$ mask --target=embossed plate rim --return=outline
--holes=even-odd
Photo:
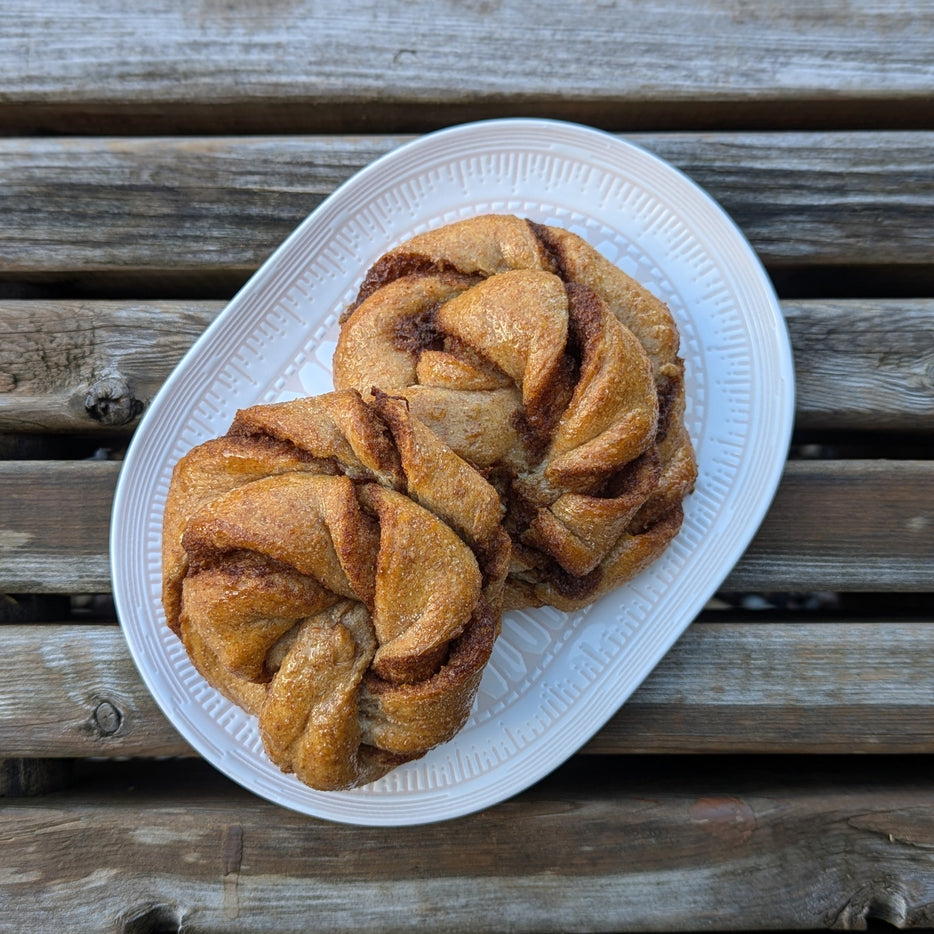
[[[449,819],[498,803],[536,782],[576,751],[625,701],[677,639],[745,550],[775,494],[791,434],[794,394],[790,344],[774,291],[751,247],[722,209],[688,177],[642,148],[600,131],[565,122],[519,118],[460,125],[415,139],[375,160],[336,190],[283,242],[186,354],[151,404],[130,445],[115,493],[111,533],[111,562],[115,602],[132,658],[158,706],[191,745],[229,778],[273,802],[310,815],[353,824],[397,826]],[[683,353],[698,396],[696,429],[701,478],[686,506],[685,529],[666,554],[641,577],[587,611],[569,618],[569,633],[547,668],[534,674],[499,715],[468,726],[456,739],[369,787],[348,792],[315,792],[281,773],[256,751],[255,723],[203,684],[166,628],[155,595],[161,511],[166,472],[185,446],[225,431],[232,408],[262,400],[275,378],[298,359],[280,346],[299,333],[310,353],[317,352],[335,306],[307,313],[318,295],[350,294],[339,256],[357,256],[352,278],[403,235],[403,202],[410,203],[409,227],[441,224],[457,216],[513,207],[597,237],[610,230],[605,249],[624,248],[659,274],[662,298],[681,301],[682,293],[694,296],[680,324],[697,336]],[[393,236],[380,231],[378,212],[371,232],[351,226],[382,200]],[[701,338],[723,306],[721,350]],[[535,177],[536,160],[552,160],[561,177]],[[735,434],[747,447],[754,431],[759,443],[752,455],[732,452]],[[511,615],[504,623],[503,651],[522,621]],[[717,543],[698,539],[699,529],[713,529],[728,524]],[[729,373],[729,341],[748,354]],[[599,178],[601,205],[592,203]],[[356,245],[338,242],[351,232]],[[645,242],[631,243],[634,229]]]

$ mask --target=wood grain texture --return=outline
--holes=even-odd
[[[774,502],[751,545],[723,583],[723,590],[777,591],[788,590],[921,591],[934,589],[934,461],[789,461]],[[0,534],[0,593],[109,592],[109,514],[120,463],[104,461],[66,462],[0,461],[0,500],[6,504]]]
[[[929,432],[934,428],[934,301],[784,301],[782,308],[792,341],[796,383],[796,428],[841,431],[884,431]]]
[[[0,932],[95,931],[404,931],[473,932],[934,929],[934,814],[929,757],[934,748],[934,618],[924,602],[934,583],[934,251],[934,0],[786,0],[536,0],[426,0],[380,5],[367,0],[97,0],[20,0],[3,10],[0,51],[0,591],[0,669]],[[159,710],[133,664],[119,626],[81,616],[79,595],[110,591],[108,524],[120,463],[112,460],[185,350],[279,243],[349,176],[418,133],[464,121],[505,116],[556,117],[617,131],[684,171],[720,203],[750,241],[782,295],[796,367],[798,451],[826,459],[789,461],[771,510],[721,591],[873,591],[871,608],[761,614],[745,608],[701,615],[618,713],[565,766],[513,799],[452,823],[388,830],[332,825],[276,807],[235,786],[198,757]],[[910,591],[913,617],[898,616]]]
[[[181,782],[179,764],[129,771],[110,780],[100,772],[79,788],[42,799],[0,801],[0,835],[5,845],[0,878],[0,930],[9,932],[174,930],[271,932],[350,931],[528,932],[864,929],[871,922],[924,929],[934,920],[934,815],[929,776],[919,763],[888,769],[873,763],[815,767],[801,776],[798,760],[769,768],[742,763],[716,770],[685,766],[684,761],[597,771],[590,767],[559,773],[512,800],[457,821],[410,828],[362,828],[336,825],[285,811],[196,768]]]
[[[146,689],[129,654],[123,634],[116,625],[94,625],[38,624],[0,627],[0,643],[10,651],[0,659],[3,685],[0,691],[0,746],[6,755],[19,758],[110,756],[191,756],[192,750],[165,718]],[[41,693],[17,675],[27,661],[40,676]]]
[[[109,549],[109,518],[119,467],[119,462],[90,461],[0,461],[0,502],[4,503],[0,525],[0,593],[83,593],[110,592]]]
[[[226,275],[250,273],[319,202],[347,177],[401,140],[308,139],[280,137],[273,139],[130,139],[0,140],[0,174],[19,181],[6,185],[0,198],[6,232],[0,235],[0,257],[7,279],[13,274],[96,272],[150,273],[209,272],[222,267]]]
[[[612,126],[808,125],[858,126],[872,120],[892,125],[928,123],[934,38],[929,4],[889,0],[836,4],[830,12],[807,2],[741,4],[712,0],[610,0],[571,5],[553,0],[524,5],[478,0],[418,0],[399,7],[381,7],[359,0],[290,0],[286,3],[207,0],[185,5],[119,0],[80,6],[66,0],[26,0],[7,13],[0,49],[0,118],[18,131],[217,132],[225,129],[348,132],[434,126],[442,122],[513,113],[571,116]]]
[[[934,461],[789,461],[769,512],[749,548],[724,583],[724,590],[828,590],[847,591],[934,590]]]
[[[228,296],[339,183],[405,138],[384,137],[339,137],[0,139],[0,279],[10,282],[54,282],[88,290],[93,283],[115,283],[156,294],[175,283],[188,287],[187,298],[213,287],[215,298]],[[932,267],[930,244],[934,238],[934,133],[826,133],[646,134],[629,137],[687,173],[723,205],[770,268],[882,266],[908,270]]]
[[[934,714],[927,699],[934,695],[934,628],[930,621],[753,622],[748,619],[734,623],[694,623],[625,705],[583,750],[599,755],[744,753],[755,754],[882,753],[886,755],[925,752],[934,747]],[[0,627],[0,748],[9,756],[36,759],[51,757],[191,756],[193,752],[158,709],[137,672],[118,626],[36,624]],[[16,675],[25,667],[33,674],[27,683]]]
[[[178,362],[223,306],[218,302],[92,302],[65,300],[57,302],[29,301],[0,301],[0,320],[6,338],[0,343],[0,430],[12,432],[64,432],[125,430],[135,422]]]
[[[7,336],[0,344],[0,432],[127,432],[187,350],[224,305],[215,301],[92,301],[64,300],[0,301],[0,325]],[[934,299],[881,300],[787,301],[782,304],[792,344],[796,377],[796,426],[805,429],[920,432],[934,432]],[[112,408],[101,408],[105,398],[110,398]]]
[[[817,622],[694,623],[633,696],[584,750],[593,753],[782,753],[928,753],[934,746],[934,712],[929,701],[934,689],[934,629],[931,618],[921,622],[828,620]]]

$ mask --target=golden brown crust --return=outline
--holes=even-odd
[[[694,486],[697,462],[684,423],[684,382],[675,323],[667,306],[574,234],[507,215],[489,215],[461,221],[415,237],[381,257],[367,274],[355,305],[344,315],[334,362],[334,385],[370,393],[374,388],[407,400],[413,414],[463,458],[485,471],[507,507],[505,524],[514,542],[512,566],[505,586],[507,607],[552,603],[566,609],[586,605],[643,569],[665,549],[680,526],[681,500]]]
[[[345,313],[334,363],[335,393],[239,411],[226,435],[191,450],[175,468],[164,511],[163,602],[168,624],[184,643],[193,664],[210,683],[256,718],[270,760],[316,789],[340,789],[367,783],[454,736],[466,720],[500,627],[502,609],[546,605],[568,610],[584,606],[644,569],[662,553],[682,525],[682,499],[693,488],[697,466],[684,421],[684,379],[675,324],[665,305],[570,232],[493,214],[425,233],[387,253],[368,271],[355,305]]]
[[[317,789],[344,788],[367,782],[454,736],[466,719],[497,631],[510,542],[500,526],[497,494],[480,475],[410,417],[405,402],[385,397],[369,403],[350,390],[271,406],[258,406],[239,412],[227,436],[194,448],[176,465],[164,512],[164,604],[168,625],[180,636],[196,669],[214,686],[258,718],[261,737],[272,761]]]

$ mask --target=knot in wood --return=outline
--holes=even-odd
[[[866,930],[869,922],[879,921],[900,928],[912,925],[912,920],[908,895],[904,887],[899,881],[888,876],[883,877],[864,884],[857,890],[829,925],[835,929],[852,930]]]
[[[95,727],[102,736],[110,736],[118,733],[123,721],[123,716],[120,710],[108,700],[103,700],[98,704],[93,713],[92,718]]]
[[[121,426],[129,424],[141,414],[144,404],[133,396],[125,378],[116,371],[106,371],[91,386],[86,396],[84,404],[87,415],[94,420],[104,425]]]
[[[129,910],[117,920],[117,927],[126,934],[151,934],[151,932],[176,932],[181,930],[182,924],[180,913],[176,907],[163,904],[144,903]]]

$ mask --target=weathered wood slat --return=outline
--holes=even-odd
[[[614,126],[809,125],[861,126],[872,120],[895,126],[930,121],[929,98],[934,39],[928,5],[885,0],[838,5],[830,16],[803,0],[742,5],[684,0],[590,4],[583,9],[555,0],[530,5],[417,1],[398,9],[357,2],[295,0],[274,6],[206,0],[192,7],[122,1],[80,6],[66,0],[28,0],[8,11],[0,44],[0,119],[19,130],[164,132],[168,129],[206,133],[225,129],[348,132],[399,127],[418,128],[487,115],[526,113],[583,118]]]
[[[136,419],[185,352],[224,305],[213,301],[29,301],[0,301],[0,320],[6,337],[0,344],[0,431],[25,432],[125,431]],[[782,304],[794,351],[797,388],[796,425],[804,429],[914,431],[934,431],[934,300],[879,300],[869,301],[789,301]]]
[[[934,813],[928,769],[918,763],[884,769],[874,760],[859,766],[850,759],[845,770],[828,764],[801,775],[798,761],[763,769],[739,761],[718,769],[660,763],[628,764],[608,776],[590,767],[553,776],[534,789],[482,812],[455,821],[408,828],[362,828],[332,824],[286,811],[197,768],[179,765],[128,771],[109,780],[103,769],[81,788],[42,799],[7,800],[0,805],[3,870],[0,874],[0,929],[10,932],[188,930],[275,932],[346,931],[528,932],[865,929],[868,921],[929,930],[934,912]]]
[[[0,748],[6,756],[17,758],[112,756],[188,756],[194,753],[162,714],[142,682],[118,626],[96,625],[35,624],[0,627],[0,644],[19,654],[20,659],[42,672],[29,685],[12,670],[23,670],[15,655],[4,654],[0,666],[6,687],[0,687]],[[41,693],[32,689],[36,682],[42,683]]]
[[[934,590],[934,461],[789,461],[772,506],[757,535],[723,586],[728,590],[834,590],[841,591]]]
[[[922,591],[934,589],[934,461],[788,461],[775,501],[750,547],[723,584],[725,590],[905,590]],[[0,502],[4,503],[3,527],[0,531],[0,592],[107,592],[110,588],[108,557],[109,512],[120,463],[94,460],[73,462],[0,461]]]
[[[467,0],[381,5],[355,0],[201,0],[189,5],[157,0],[22,0],[2,14],[0,61],[0,593],[25,593],[0,611],[0,932],[113,931],[559,931],[934,928],[934,820],[929,755],[934,749],[934,617],[922,600],[934,590],[934,357],[934,3],[885,0],[840,3],[667,0],[514,4]],[[170,370],[227,299],[301,220],[351,174],[416,133],[465,120],[509,115],[554,116],[614,129],[668,160],[714,195],[750,240],[781,292],[796,357],[798,438],[820,447],[821,460],[789,462],[772,509],[723,590],[887,591],[913,603],[913,620],[873,598],[874,615],[704,613],[610,722],[563,767],[515,799],[453,823],[399,830],[341,827],[288,812],[240,790],[197,757],[158,709],[134,667],[118,625],[67,619],[72,594],[110,591],[108,525],[119,462],[75,459],[123,443]]]
[[[0,432],[60,432],[124,430],[137,419],[189,347],[223,307],[223,302],[122,302],[62,300],[57,302],[35,301],[0,301],[0,320],[5,336],[0,345]]]
[[[68,281],[73,288],[102,280],[164,290],[169,283],[204,281],[225,298],[341,181],[402,141],[401,137],[188,138],[0,139],[0,275],[6,281]],[[909,269],[932,266],[930,244],[934,236],[934,132],[878,133],[653,134],[630,137],[685,171],[712,194],[738,222],[767,265],[774,267],[855,264]]]
[[[81,593],[110,592],[109,549],[109,517],[120,463],[88,460],[55,462],[37,461],[0,461],[0,501],[3,505],[0,533],[0,593]]]
[[[927,684],[934,688],[934,619],[922,622],[865,621],[694,623],[635,694],[584,750],[593,753],[645,753],[926,753],[934,749],[934,713]]]
[[[934,693],[934,622],[748,622],[694,623],[622,709],[583,750],[593,754],[716,753],[915,753],[934,749],[934,714],[928,700]],[[193,751],[163,716],[140,679],[118,626],[38,624],[0,627],[0,748],[8,756],[29,758],[107,756],[190,756]],[[25,669],[32,673],[27,681],[17,675]]]
[[[842,431],[880,430],[913,432],[934,430],[934,301],[876,301],[785,301],[782,306],[793,348],[796,384],[796,428]]]

